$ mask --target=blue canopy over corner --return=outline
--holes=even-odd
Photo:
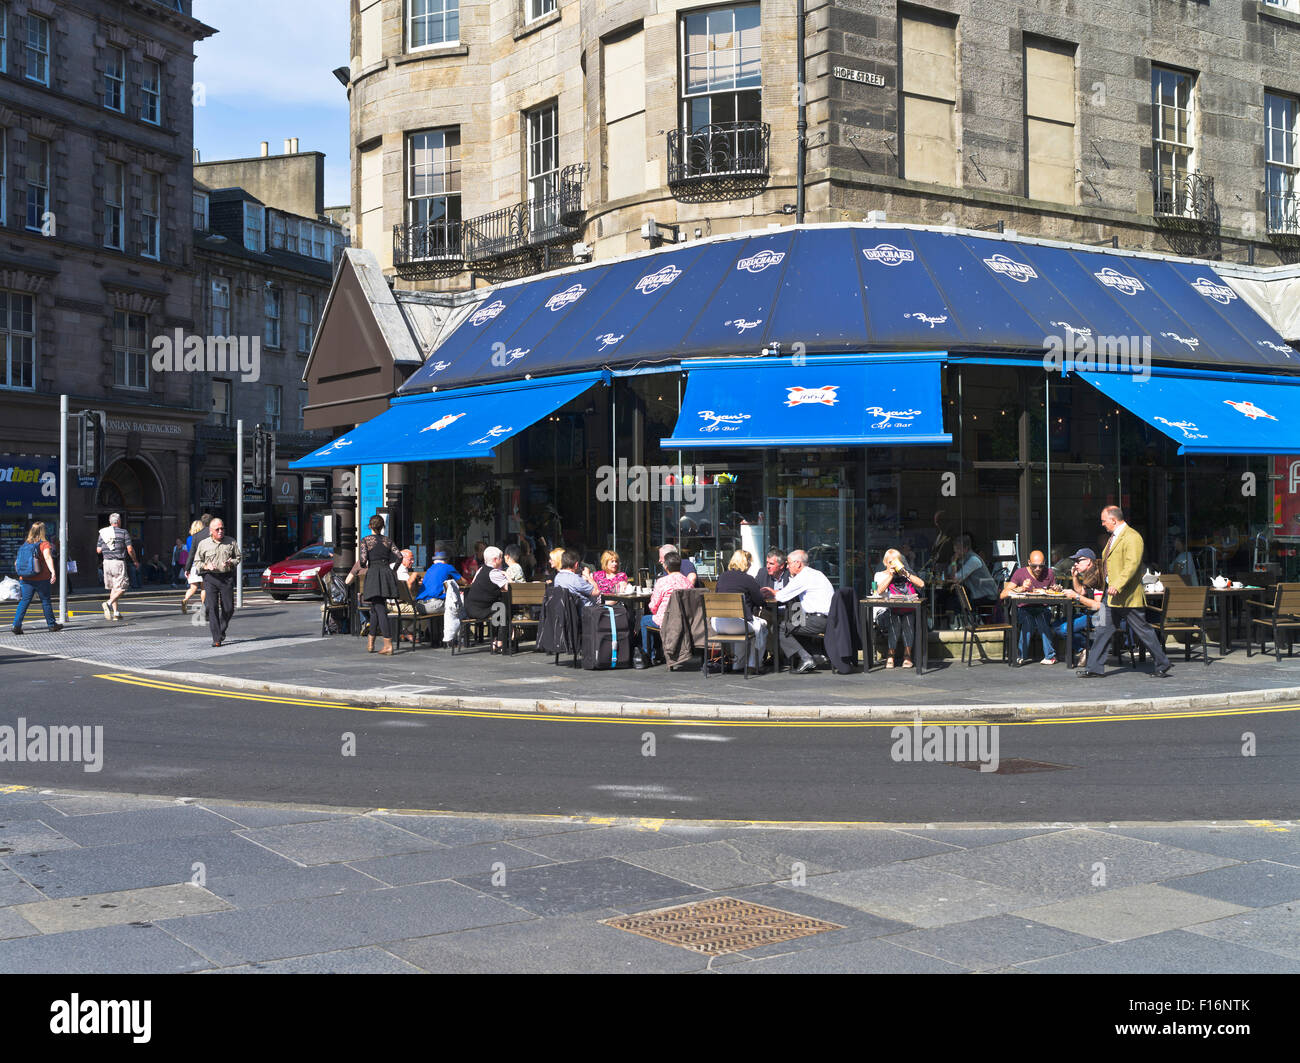
[[[911,354],[824,356],[818,357],[705,360],[683,365],[689,377],[679,419],[672,436],[661,441],[664,448],[848,445],[950,445],[952,436],[944,432],[939,369],[946,357],[944,351]]]
[[[994,354],[1043,352],[1055,343],[1079,355],[1091,345],[1137,349],[1164,363],[1300,372],[1300,355],[1207,264],[1103,250],[903,226],[839,224],[791,227],[687,244],[504,285],[495,290],[398,390],[404,396],[436,387],[462,387],[532,375],[671,364],[690,358],[751,358],[770,348],[813,353],[900,352],[935,349]]]
[[[590,373],[395,398],[387,411],[289,465],[290,469],[310,469],[373,464],[472,458],[489,455],[495,447],[577,397],[600,380],[608,381],[607,373]]]
[[[1219,374],[1180,375],[1175,372],[1155,374],[1146,378],[1118,373],[1078,372],[1078,376],[1117,403],[1180,444],[1179,454],[1284,454],[1300,452],[1300,383],[1284,383],[1275,378],[1257,381],[1241,375]]]

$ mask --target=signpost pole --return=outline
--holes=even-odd
[[[236,516],[235,521],[236,533],[234,537],[240,544],[241,556],[246,545],[242,541],[243,533],[243,476],[244,458],[243,419],[238,419],[236,423],[236,469],[234,486],[236,503]],[[241,558],[236,570],[235,605],[236,610],[242,608],[243,588],[243,562]]]
[[[67,479],[68,463],[67,459],[69,402],[68,396],[64,393],[60,398],[59,466],[58,479],[58,551],[57,556],[59,569],[58,590],[58,622],[61,626],[66,623],[67,607]]]

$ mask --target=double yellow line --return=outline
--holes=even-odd
[[[895,727],[914,723],[907,720],[869,721],[839,720],[800,721],[699,719],[662,716],[592,716],[487,710],[428,708],[404,706],[365,706],[346,701],[336,701],[231,690],[170,681],[127,673],[106,673],[97,675],[98,679],[169,693],[323,709],[463,718],[569,723],[717,727],[833,728]],[[953,726],[984,724],[1011,727],[1213,718],[1295,712],[1300,711],[1300,704],[1095,716],[1080,716],[1006,721],[996,718],[987,720],[959,719],[921,720],[922,725]]]

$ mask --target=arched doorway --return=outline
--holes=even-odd
[[[165,492],[158,475],[149,463],[137,457],[126,457],[112,462],[102,475],[96,495],[96,528],[104,527],[111,513],[120,512],[124,526],[131,536],[138,557],[143,563],[156,553],[164,566],[169,564],[172,539],[167,538],[168,533],[176,534],[165,514]]]

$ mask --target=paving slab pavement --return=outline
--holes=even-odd
[[[740,823],[404,814],[375,809],[298,808],[7,788],[0,796],[0,830],[40,828],[39,848],[21,852],[0,844],[0,972],[408,973],[529,972],[906,973],[1017,972],[1300,972],[1300,868],[1267,858],[1291,855],[1300,823],[926,825],[811,827]],[[787,941],[761,941],[715,956],[612,926],[613,917],[728,897],[819,922],[829,928]],[[159,832],[151,841],[138,839],[145,824]]]

